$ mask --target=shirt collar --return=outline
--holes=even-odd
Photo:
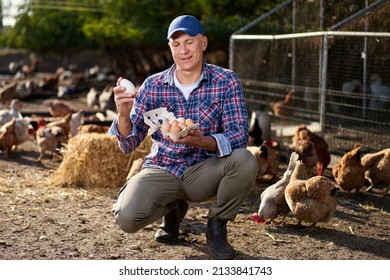
[[[164,83],[168,83],[170,86],[174,86],[174,75],[176,68],[176,64],[174,63],[167,71],[167,72],[164,78]],[[203,67],[203,78],[202,80],[210,81],[211,75],[210,70],[209,72],[209,67],[207,63],[204,62],[202,63]]]

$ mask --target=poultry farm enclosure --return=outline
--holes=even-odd
[[[338,18],[338,23],[323,22],[327,30],[316,25],[320,20],[321,9],[318,5],[320,1],[310,4],[305,1],[287,1],[265,16],[234,33],[231,38],[230,66],[239,76],[242,81],[248,106],[251,111],[271,112],[273,137],[292,136],[294,127],[302,123],[312,126],[328,142],[333,155],[339,157],[356,145],[361,143],[363,152],[373,152],[390,147],[390,52],[390,34],[380,18],[389,17],[390,5],[389,1],[379,1],[343,19]],[[274,104],[283,102],[284,113],[280,115],[280,109],[273,108]],[[278,30],[272,30],[269,25],[274,21],[279,21]],[[293,91],[294,95],[286,100],[289,91]],[[312,17],[300,16],[301,13],[309,13]]]

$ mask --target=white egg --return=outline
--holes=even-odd
[[[120,86],[124,86],[126,89],[126,93],[133,94],[135,92],[135,88],[134,84],[130,81],[126,79],[122,79],[120,82]]]

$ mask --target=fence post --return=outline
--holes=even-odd
[[[328,49],[329,42],[329,38],[327,34],[324,35],[323,48],[323,52],[321,70],[321,80],[320,101],[319,109],[320,117],[320,134],[323,138],[324,134],[325,124],[326,102],[327,77],[327,71],[328,57],[329,47]]]

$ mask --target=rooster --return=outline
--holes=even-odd
[[[336,208],[336,194],[338,189],[334,186],[332,182],[325,177],[321,176],[317,176],[309,178],[303,163],[299,161],[296,165],[289,182],[285,190],[285,198],[288,205],[295,218],[299,220],[298,225],[300,226],[302,221],[306,221],[311,223],[310,229],[313,229],[318,222],[326,222],[334,215]]]
[[[332,173],[337,184],[344,190],[350,192],[353,190],[359,191],[359,189],[363,187],[365,180],[364,174],[365,170],[361,162],[361,157],[360,153],[361,145],[356,144],[352,150],[343,155],[343,157],[334,165],[332,169]]]
[[[388,185],[387,189],[382,192],[385,193],[390,190],[390,148],[381,150],[375,153],[370,153],[366,154],[361,158],[361,162],[365,170],[365,178],[370,182],[370,186],[364,191],[368,191],[373,188],[375,184],[383,183]]]
[[[274,184],[268,187],[262,192],[260,205],[257,213],[252,213],[252,218],[258,223],[266,223],[267,220],[271,221],[281,214],[284,216],[290,212],[290,210],[286,202],[284,193],[285,189],[289,182],[290,178],[298,160],[298,155],[293,152],[290,157],[290,160],[287,169],[280,180]]]
[[[299,140],[307,140],[313,142],[318,161],[317,164],[317,175],[323,175],[326,168],[329,164],[331,159],[330,154],[329,147],[326,141],[320,136],[312,132],[302,123],[296,130],[296,132],[292,140],[293,144],[290,147],[294,148]]]

